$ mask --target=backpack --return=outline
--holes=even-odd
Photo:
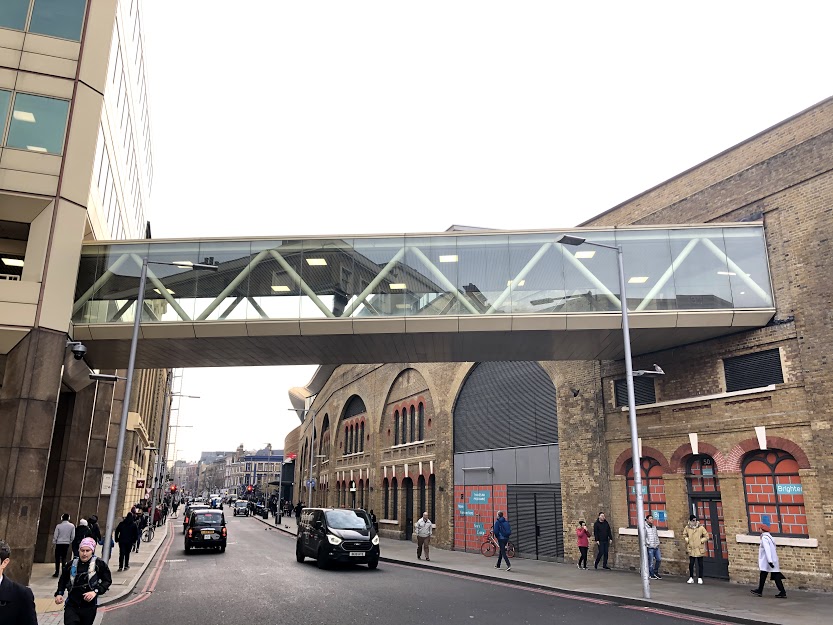
[[[98,586],[98,580],[96,564],[97,562],[97,558],[94,554],[89,561],[88,572],[88,584],[94,591]],[[74,583],[77,573],[77,566],[80,558],[73,558],[70,569],[70,590],[74,587]]]

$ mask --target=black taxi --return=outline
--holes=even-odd
[[[224,552],[227,544],[227,533],[226,522],[222,511],[214,509],[192,510],[186,531],[184,547],[186,554],[193,548],[207,548]]]

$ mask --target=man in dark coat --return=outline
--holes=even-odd
[[[64,592],[69,591],[64,613],[64,625],[93,625],[96,616],[98,596],[104,594],[109,588],[112,582],[111,573],[105,561],[94,556],[95,542],[90,536],[81,541],[78,558],[74,558],[63,570],[55,594],[55,603],[59,605],[64,603]]]
[[[115,533],[115,540],[119,546],[119,564],[118,571],[129,569],[129,560],[130,552],[134,545],[139,540],[139,531],[132,513],[128,513],[123,520],[117,527]]]
[[[593,531],[598,550],[595,562],[594,568],[598,569],[599,562],[603,560],[603,569],[609,569],[608,564],[609,546],[613,539],[613,533],[608,521],[607,521],[604,513],[600,512],[597,520],[594,524]]]
[[[4,573],[10,562],[11,549],[5,541],[0,540],[0,625],[37,625],[37,617],[33,594],[28,587],[18,584],[7,577]]]

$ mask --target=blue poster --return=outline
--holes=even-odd
[[[466,504],[464,503],[458,503],[457,506],[460,511],[461,509],[461,511],[466,509]]]
[[[777,494],[782,495],[803,495],[803,486],[800,484],[776,484],[776,490]]]
[[[643,495],[647,495],[648,494],[648,490],[647,485],[642,485],[641,489]],[[633,495],[637,494],[636,493],[635,486],[631,486],[630,489],[630,493]]]
[[[461,512],[462,516],[474,516],[474,511],[470,509],[466,509]]]
[[[489,491],[472,491],[470,494],[469,504],[477,505],[480,504],[488,504],[490,494]]]
[[[667,514],[665,510],[658,510],[653,512],[652,513],[652,514],[657,521],[660,522],[666,522],[667,520]]]
[[[484,536],[486,533],[484,526],[484,523],[478,522],[479,523],[474,523],[473,525],[476,531],[476,535],[479,536]]]
[[[770,515],[765,514],[761,516],[761,523],[764,525],[770,525],[771,521],[771,519]]]

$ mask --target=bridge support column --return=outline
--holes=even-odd
[[[126,401],[125,394],[126,384],[124,380],[118,380],[112,387],[112,394],[107,422],[107,429],[106,444],[104,452],[102,473],[108,473],[113,474],[115,467],[115,459],[123,402]],[[109,494],[101,493],[98,499],[97,514],[103,537],[109,535],[116,527],[110,528],[105,527],[110,498]],[[122,520],[125,494],[127,490],[123,482],[119,489],[119,499],[117,503],[114,524],[117,525]],[[122,480],[128,479],[129,473],[122,464]],[[122,460],[125,464],[125,458],[129,459],[130,454],[126,451]],[[104,424],[97,424],[96,428],[103,428]],[[130,449],[126,445],[125,449]]]
[[[12,564],[5,570],[11,579],[26,584],[31,575],[43,495],[46,482],[52,436],[59,396],[65,351],[66,333],[34,328],[11,350],[7,357],[0,397],[0,536],[9,543],[13,553]]]

